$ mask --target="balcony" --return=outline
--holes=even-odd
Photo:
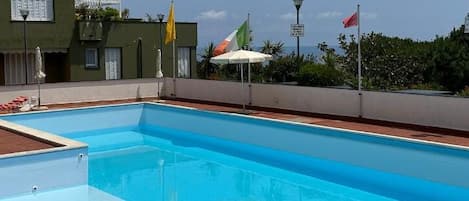
[[[80,21],[79,24],[79,28],[80,40],[83,41],[98,41],[102,40],[103,34],[103,27],[102,22],[96,21]]]

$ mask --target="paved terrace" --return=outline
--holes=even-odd
[[[349,117],[334,116],[273,109],[254,107],[249,109],[251,116],[255,116],[289,121],[340,128],[384,134],[389,135],[451,144],[465,146],[469,147],[469,132],[454,130],[412,125],[406,124],[388,122],[366,119],[361,119]],[[0,154],[49,148],[53,146],[27,137],[27,136],[15,134],[11,132],[0,129]],[[184,106],[213,111],[230,112],[240,112],[240,106],[236,105],[223,104],[186,100],[165,100],[164,104]],[[141,101],[151,101],[154,99],[146,99],[144,100],[131,100],[105,101],[82,103],[47,105],[51,109],[56,109],[71,108],[112,104],[129,103]]]
[[[0,128],[0,155],[5,154],[20,152],[37,150],[51,148],[56,147],[56,146],[49,143],[34,139],[25,135],[22,135],[5,130]]]

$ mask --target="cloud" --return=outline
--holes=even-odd
[[[316,17],[318,19],[329,19],[341,17],[343,14],[343,13],[336,11],[326,11],[328,12],[323,12],[319,13]]]
[[[377,13],[361,12],[361,17],[364,19],[374,20],[375,19],[378,17]]]
[[[280,15],[280,19],[285,20],[296,20],[297,16],[296,17],[296,13],[287,13]],[[302,18],[302,14],[300,14],[300,18]]]
[[[207,20],[220,20],[225,19],[227,15],[227,11],[223,10],[218,11],[214,10],[210,10],[203,12],[199,14],[200,15],[196,17],[196,19]]]

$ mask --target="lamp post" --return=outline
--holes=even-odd
[[[162,27],[163,20],[164,18],[164,14],[159,13],[158,15],[157,13],[157,17],[159,21],[160,37],[160,47],[159,51],[157,51],[159,59],[159,63],[156,65],[159,65],[159,68],[157,72],[157,80],[158,86],[157,84],[158,89],[158,93],[157,94],[159,100],[160,98],[160,86],[159,81],[160,77],[163,77],[161,66],[162,60],[163,37],[162,34],[163,34]],[[163,197],[163,194],[162,195]]]
[[[28,72],[27,74],[28,69],[27,56],[27,31],[26,26],[27,22],[27,18],[29,14],[29,10],[25,9],[20,9],[20,13],[23,18],[23,31],[24,49],[24,59],[25,75],[25,84],[27,84],[28,76]]]
[[[293,0],[295,6],[297,11],[297,20],[296,24],[299,25],[299,11],[302,5],[303,1],[304,0]],[[297,36],[297,67],[299,70],[300,66],[300,36]]]
[[[160,49],[162,52],[163,42],[163,38],[162,33],[163,35],[162,29],[162,25],[164,17],[164,14],[160,14],[162,13],[158,14],[157,13],[157,17],[159,21],[160,37]]]

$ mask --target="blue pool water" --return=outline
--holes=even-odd
[[[329,200],[392,200],[384,197],[322,180],[232,156],[203,149],[175,145],[170,141],[157,137],[153,137],[149,131],[142,132],[118,132],[105,134],[109,136],[123,137],[127,135],[132,139],[130,148],[112,149],[114,151],[97,151],[90,154],[90,168],[89,184],[97,188],[126,200],[144,201],[165,200],[194,200],[214,201],[223,200],[263,200],[267,201],[280,200],[314,200],[318,199]],[[88,137],[83,141],[91,144],[101,140]],[[91,148],[97,150],[104,150],[105,148],[97,146]],[[135,139],[140,138],[139,144]],[[125,145],[119,144],[120,148]]]
[[[169,200],[197,201],[226,200],[256,200],[263,201],[286,200],[296,201],[305,200],[469,200],[469,154],[467,150],[409,142],[342,131],[256,119],[149,104],[135,104],[120,106],[0,117],[2,119],[77,140],[89,144],[89,162],[88,181],[89,185],[119,199],[132,201]]]

